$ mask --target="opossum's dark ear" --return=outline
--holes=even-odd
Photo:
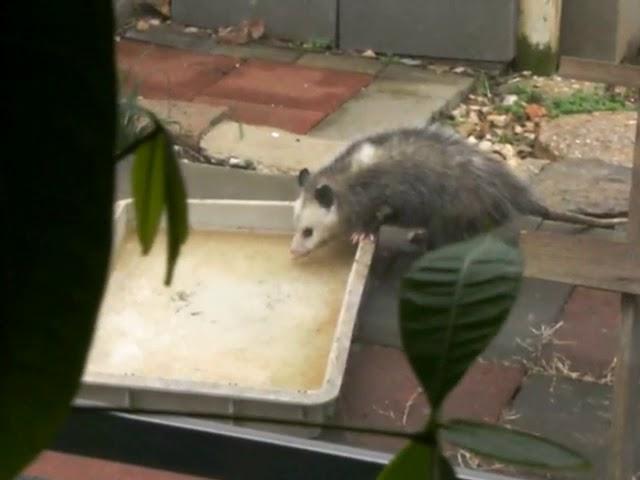
[[[315,198],[321,206],[327,209],[331,208],[334,202],[334,196],[333,189],[329,185],[325,184],[320,186],[315,189]]]
[[[301,188],[305,184],[307,180],[310,175],[310,171],[306,168],[304,168],[299,171],[298,176],[298,184]]]

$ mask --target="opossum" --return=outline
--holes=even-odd
[[[627,221],[623,218],[603,219],[549,209],[536,199],[532,191],[505,163],[472,145],[450,128],[431,123],[425,127],[405,128],[369,135],[353,142],[328,164],[314,173],[305,168],[300,170],[297,177],[300,193],[294,204],[294,233],[289,250],[296,257],[304,256],[339,236],[351,237],[354,242],[374,237],[382,225],[390,225],[425,232],[430,250],[499,228],[519,216],[530,216],[588,226],[609,228]]]

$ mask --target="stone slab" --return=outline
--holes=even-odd
[[[594,158],[574,158],[550,163],[538,174],[532,180],[533,189],[538,196],[549,208],[599,216],[624,216],[628,212],[631,181],[631,169],[627,167],[608,163],[603,160]]]
[[[141,41],[163,46],[203,53],[213,53],[216,46],[215,38],[208,33],[203,31],[197,32],[186,32],[184,26],[174,23],[163,23],[156,26],[152,26],[147,30],[142,31],[138,30],[134,27],[127,30],[121,35],[126,38]]]
[[[416,82],[414,93],[422,93],[421,84],[426,84],[429,88],[428,94],[449,98],[453,92],[461,92],[459,99],[473,86],[474,78],[471,76],[446,72],[439,73],[429,69],[399,64],[388,64],[379,73],[378,78],[382,80],[393,80],[403,82]]]
[[[407,126],[421,126],[427,123],[435,114],[457,103],[473,84],[473,79],[458,75],[440,75],[420,69],[398,65],[391,65],[382,70],[376,79],[368,87],[342,106],[338,111],[324,119],[310,134],[321,138],[348,139],[379,131]]]
[[[551,120],[542,123],[535,148],[539,157],[555,159],[570,158],[596,158],[612,164],[631,167],[632,163],[637,119],[637,113],[632,111],[623,112],[598,112],[583,114],[567,115]]]
[[[434,97],[421,97],[376,91],[367,89],[348,101],[335,113],[327,117],[311,131],[310,135],[320,138],[340,140],[352,140],[361,136],[391,129],[407,126],[412,127],[425,125],[432,116],[445,108],[447,104],[446,99]]]
[[[402,277],[409,269],[411,265],[421,254],[419,250],[409,244],[406,239],[407,234],[404,230],[384,227],[380,232],[377,246],[372,263],[362,304],[358,314],[358,318],[354,338],[358,341],[365,343],[398,348],[402,346],[399,327],[398,298]]]
[[[299,58],[296,63],[299,65],[317,68],[323,68],[356,72],[374,75],[384,68],[384,64],[378,60],[351,55],[324,53],[306,53]]]
[[[596,290],[582,287],[577,287],[571,296],[564,309],[560,318],[561,324],[554,333],[551,341],[544,346],[542,352],[542,359],[550,364],[557,358],[568,362],[569,369],[574,372],[589,376],[597,379],[605,377],[611,368],[617,352],[621,319],[621,297],[619,293]]]
[[[603,229],[595,228],[585,231],[585,227],[564,222],[546,221],[542,221],[539,230],[557,233],[565,235],[588,235],[599,239],[611,241],[624,242],[628,238],[626,235],[626,225],[618,226],[613,229]]]
[[[199,199],[267,200],[284,201],[293,201],[299,192],[295,176],[278,174],[263,174],[252,171],[248,171],[191,163],[179,162],[180,167],[185,183],[188,198]],[[130,158],[117,163],[116,199],[122,199],[131,198],[130,176],[132,161]]]
[[[115,26],[117,31],[124,28],[132,22],[134,15],[135,11],[134,4],[134,0],[112,0],[113,10],[114,10]]]
[[[481,358],[512,362],[524,359],[531,360],[535,354],[541,340],[539,332],[544,327],[551,327],[556,324],[565,304],[573,289],[571,285],[537,279],[525,278],[523,280],[520,293],[508,316],[501,330],[482,354]]]
[[[429,409],[427,401],[403,352],[392,348],[354,344],[350,353],[342,391],[338,401],[335,419],[345,423],[389,429],[412,431],[422,428],[427,420]],[[453,391],[445,403],[443,414],[445,418],[463,418],[496,422],[520,384],[524,372],[518,367],[510,367],[492,363],[479,362],[473,365],[461,382]],[[395,451],[405,444],[403,440],[376,436],[345,433],[342,441],[354,445],[381,450]]]
[[[339,31],[340,47],[344,49],[372,49],[377,51],[401,54],[489,61],[509,61],[515,56],[518,2],[514,0],[486,0],[482,2],[470,2],[463,0],[443,0],[427,2],[416,0],[401,0],[393,2],[363,2],[356,0],[341,0],[340,5],[340,16]]]
[[[119,68],[140,85],[137,93],[145,97],[154,99],[191,100],[203,90],[221,79],[224,75],[238,67],[239,60],[232,57],[217,55],[206,55],[170,48],[157,46],[144,42],[123,40],[117,43],[117,59]]]
[[[293,49],[283,48],[257,43],[253,43],[246,45],[225,45],[219,44],[214,47],[211,53],[230,56],[243,59],[248,59],[252,58],[267,61],[285,63],[291,63],[297,60],[301,55],[300,51]]]
[[[219,107],[203,104],[170,100],[158,100],[139,98],[138,103],[143,107],[151,111],[160,119],[166,123],[168,129],[175,134],[177,138],[193,147],[198,145],[202,134],[206,132],[211,125],[223,119],[228,111],[227,107]]]
[[[551,161],[541,159],[531,158],[525,158],[511,164],[508,164],[516,174],[527,183],[531,184],[534,177],[542,171]]]
[[[281,106],[289,108],[308,110],[327,114],[333,111],[371,82],[372,77],[365,74],[282,64],[251,59],[217,83],[203,90],[201,95],[211,98],[221,98],[257,104]]]
[[[554,474],[554,479],[580,478],[593,480],[608,478],[603,470],[609,454],[609,434],[612,403],[610,386],[564,378],[540,375],[532,375],[526,378],[512,405],[513,416],[506,423],[529,432],[538,434],[572,447],[587,456],[594,463],[594,471],[585,475],[568,475]]]
[[[250,0],[236,0],[232,2],[222,2],[207,0],[173,0],[171,4],[173,20],[181,23],[208,28],[235,25],[246,19],[253,18],[264,19],[266,26],[266,34],[273,37],[295,40],[327,39],[333,42],[335,38],[337,15],[337,0],[307,0],[303,2],[296,0],[262,0],[257,2]]]
[[[260,104],[231,99],[206,97],[196,97],[194,101],[228,108],[230,118],[240,123],[256,126],[267,126],[301,135],[308,132],[324,118],[326,114],[322,112],[294,108],[290,108],[280,105],[272,105]]]
[[[270,172],[288,173],[294,175],[302,168],[316,169],[330,161],[344,146],[342,142],[318,139],[294,134],[268,127],[260,127],[248,125],[241,126],[237,122],[229,121],[224,121],[213,127],[202,139],[200,146],[203,152],[213,157],[220,158],[234,157],[243,160],[249,160],[255,164],[259,171]]]

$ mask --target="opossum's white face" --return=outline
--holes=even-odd
[[[294,205],[294,234],[290,246],[290,252],[295,258],[304,256],[333,239],[339,232],[339,222],[336,204],[332,189],[327,185],[319,185],[311,195],[303,190]],[[300,173],[299,180],[302,186],[307,177],[301,178],[306,174]]]

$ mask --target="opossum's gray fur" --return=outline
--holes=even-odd
[[[301,181],[303,191],[310,199],[318,186],[327,185],[331,188],[342,229],[347,232],[375,233],[382,224],[426,229],[431,248],[462,240],[503,225],[519,215],[531,216],[595,227],[610,227],[625,222],[625,219],[599,219],[571,213],[552,211],[539,202],[525,183],[501,161],[473,146],[451,129],[433,123],[421,128],[406,128],[371,135],[355,141],[329,164]],[[370,161],[362,162],[358,157],[363,147],[369,149]]]

